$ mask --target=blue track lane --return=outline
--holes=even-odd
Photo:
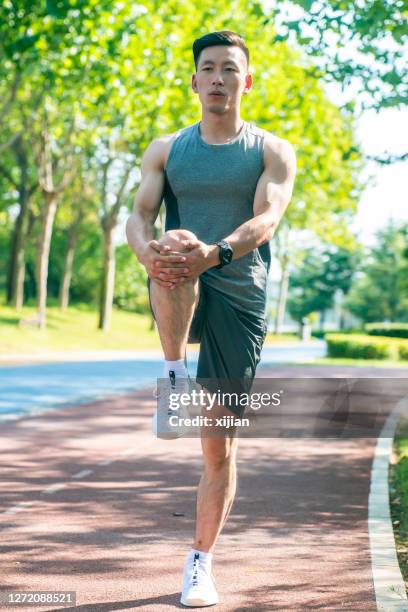
[[[0,367],[0,421],[15,419],[27,415],[39,414],[45,411],[104,398],[114,395],[133,391],[155,385],[155,380],[162,375],[163,361],[156,359],[69,362]],[[279,363],[310,361],[325,354],[325,343],[303,346],[299,343],[282,347],[265,347],[259,367]],[[194,377],[196,372],[197,361],[189,359],[189,374]]]

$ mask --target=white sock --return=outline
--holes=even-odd
[[[212,561],[213,554],[209,552],[205,552],[194,549],[191,549],[189,557],[193,559],[195,554],[199,554],[200,558],[200,559],[203,563],[211,565]]]
[[[174,370],[175,375],[182,378],[188,378],[188,371],[183,358],[179,360],[171,361],[165,360],[164,367],[163,378],[168,378],[169,372]]]

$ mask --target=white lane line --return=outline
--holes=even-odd
[[[408,397],[404,397],[396,406],[387,419],[381,432],[376,447],[371,473],[370,492],[368,506],[368,524],[373,580],[378,610],[385,612],[408,612],[408,601],[404,582],[398,562],[391,519],[388,484],[388,470],[396,428],[400,417],[408,412]]]
[[[51,485],[43,490],[42,493],[49,494],[51,494],[55,492],[65,488],[67,484],[63,483],[56,483],[52,485]]]
[[[30,506],[35,502],[22,502],[8,509],[0,514],[7,515],[14,514],[20,512],[26,507]],[[54,483],[40,492],[46,494],[51,494],[67,487],[67,483]],[[93,473],[94,470],[85,469],[75,474],[70,478],[73,479],[78,480],[89,475]],[[115,456],[127,456],[135,453],[135,448],[130,447],[123,450],[116,453],[115,452]],[[107,466],[115,462],[115,458],[109,458],[111,459],[106,459],[98,463],[97,465],[102,466]]]
[[[80,479],[93,473],[93,470],[85,469],[75,474],[70,478],[72,479]]]
[[[23,510],[27,507],[29,507],[34,503],[30,501],[26,501],[28,502],[21,502],[18,504],[10,508],[2,513],[4,515],[15,514]]]

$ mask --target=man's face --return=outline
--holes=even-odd
[[[192,77],[192,87],[194,92],[198,94],[203,108],[216,114],[224,114],[232,108],[239,108],[242,95],[247,93],[252,88],[252,77],[248,72],[247,62],[245,54],[241,48],[234,46],[220,46],[206,47],[200,54],[196,73]]]

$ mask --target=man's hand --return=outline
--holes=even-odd
[[[183,240],[182,243],[184,249],[188,249],[188,252],[183,254],[185,255],[185,264],[187,272],[182,273],[181,275],[173,276],[170,274],[167,278],[173,279],[178,285],[196,278],[208,269],[218,264],[219,262],[219,249],[217,245],[209,245],[197,239],[195,240]],[[178,255],[182,255],[183,253],[178,253]]]
[[[178,280],[190,270],[186,267],[186,254],[181,253],[171,252],[170,247],[161,245],[155,240],[150,240],[140,260],[146,269],[147,273],[150,278],[155,280],[160,286],[172,289],[176,286]]]

